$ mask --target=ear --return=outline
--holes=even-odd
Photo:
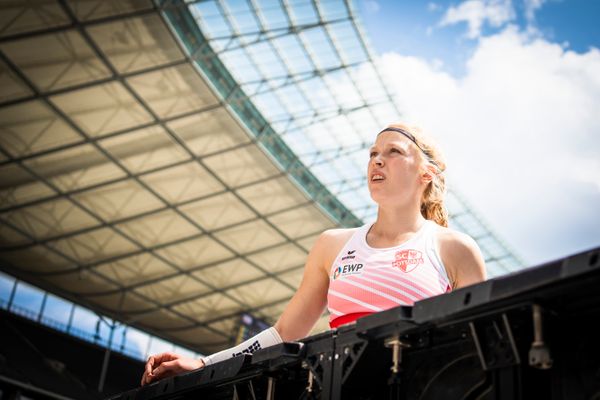
[[[425,166],[425,170],[421,176],[421,181],[426,184],[432,182],[433,178],[436,174],[436,172],[435,167],[429,164]]]

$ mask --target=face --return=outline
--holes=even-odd
[[[420,173],[422,160],[419,154],[419,150],[413,142],[400,133],[392,131],[385,131],[379,134],[370,151],[370,158],[368,166],[368,187],[374,201],[381,205],[387,203],[398,205],[413,201],[419,202],[424,185]]]

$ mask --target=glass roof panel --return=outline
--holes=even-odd
[[[231,258],[234,255],[217,242],[205,235],[199,237],[175,243],[157,250],[154,252],[169,262],[180,267],[185,270],[191,269],[203,265],[209,264]]]
[[[301,208],[295,208],[287,212],[279,213],[268,218],[268,220],[280,229],[287,237],[294,239],[321,232],[335,227],[329,218],[309,204]]]
[[[13,2],[2,2],[0,5],[0,37],[13,35],[24,32],[43,30],[43,29],[68,25],[70,21],[67,15],[59,4],[53,0],[39,0],[31,3],[19,1]]]
[[[152,117],[120,82],[111,82],[103,84],[81,89],[49,97],[50,101],[69,117],[87,134],[93,136],[98,136],[152,122]]]
[[[3,254],[3,258],[11,264],[33,273],[43,273],[47,274],[52,272],[59,271],[69,270],[73,268],[74,262],[60,255],[55,251],[47,247],[40,245],[28,247],[24,249],[11,250],[7,251]]]
[[[115,225],[118,230],[126,234],[144,247],[151,247],[193,236],[200,232],[197,228],[172,210],[168,209],[159,212],[126,221]]]
[[[287,285],[285,285],[276,280],[268,280],[270,281],[251,283],[242,288],[235,288],[226,292],[231,296],[243,304],[255,304],[259,307],[269,304],[275,301],[287,301],[286,299],[292,296],[295,292]]]
[[[171,137],[170,137],[162,127],[158,125],[152,125],[148,127],[131,131],[126,134],[117,135],[97,141],[100,147],[104,149],[125,168],[129,171],[136,174],[175,164],[190,159],[190,155]]]
[[[360,41],[356,30],[352,23],[348,21],[328,25],[327,28],[337,51],[343,62],[348,65],[360,63],[368,61],[368,55],[360,44]]]
[[[23,164],[30,169],[40,177],[44,178],[59,189],[66,192],[91,186],[97,184],[110,181],[127,175],[124,171],[114,164],[103,154],[93,146],[88,144],[84,144],[45,155],[25,160]]]
[[[122,73],[131,72],[184,59],[183,54],[175,42],[161,18],[157,15],[151,13],[150,15],[109,22],[90,26],[88,30],[95,42],[117,70]]]
[[[211,291],[207,286],[201,283],[196,279],[191,279],[188,275],[180,274],[170,278],[159,281],[155,283],[141,286],[133,291],[144,296],[155,299],[162,303],[168,303],[184,299],[193,295],[198,296]]]
[[[308,199],[303,193],[299,192],[289,180],[287,176],[284,176],[244,187],[236,191],[260,214],[267,215],[274,213],[306,203]]]
[[[98,225],[99,221],[89,215],[86,211],[69,201],[64,199],[57,199],[48,201],[21,209],[17,212],[7,212],[0,215],[2,219],[28,236],[37,240],[43,240]]]
[[[33,240],[30,239],[4,223],[0,225],[0,240],[5,243],[4,247],[23,247],[32,244]],[[4,222],[4,218],[0,216],[0,221]]]
[[[261,42],[262,43],[257,43],[247,47],[247,53],[263,76],[269,79],[285,76],[286,74],[286,68],[269,43]]]
[[[257,9],[257,12],[260,16],[266,28],[271,31],[276,31],[283,28],[287,28],[289,25],[289,21],[281,1],[273,0],[253,0],[252,2]]]
[[[12,156],[19,157],[34,154],[45,150],[52,149],[82,141],[82,137],[41,101],[35,100],[0,108],[0,143],[3,149]]]
[[[331,21],[339,19],[348,19],[350,16],[347,8],[341,7],[338,0],[322,0],[315,5],[318,7],[318,11],[321,15],[323,19],[327,21]]]
[[[0,186],[0,202],[3,208],[11,207],[45,198],[53,195],[57,192],[45,183],[37,180],[33,175],[17,165],[12,164],[0,165],[0,180],[2,183]]]
[[[127,81],[144,102],[161,118],[169,118],[217,105],[219,101],[208,88],[206,84],[190,64],[186,64],[130,77]]]
[[[248,257],[252,261],[266,270],[272,273],[276,273],[293,269],[301,268],[304,264],[306,260],[306,253],[295,245],[290,243],[284,243],[265,250],[254,253]]]
[[[234,0],[228,0],[223,2],[223,9],[227,12],[236,31],[240,34],[256,33],[260,29],[255,16],[250,6],[246,1]]]
[[[263,79],[262,75],[254,63],[250,61],[245,50],[241,48],[236,48],[238,49],[228,50],[222,54],[221,58],[226,64],[230,65],[229,70],[239,83],[259,81]]]
[[[99,274],[87,272],[78,276],[74,274],[63,277],[52,276],[48,277],[48,280],[57,287],[62,289],[71,290],[79,297],[96,294],[99,291],[105,290],[118,291],[119,286],[116,282],[108,280],[107,278]],[[77,309],[81,307],[75,306],[75,313],[73,318],[77,318]],[[88,310],[85,310],[89,313],[92,313]],[[81,283],[85,281],[85,285]]]
[[[308,54],[309,54],[315,66],[319,69],[329,69],[341,67],[342,63],[335,51],[324,29],[320,27],[300,31],[299,37]]]
[[[49,91],[63,88],[108,77],[111,74],[77,30],[69,30],[49,35],[36,36],[2,44],[0,48],[6,55],[40,90]]]
[[[218,4],[212,1],[208,1],[206,2],[200,2],[193,4],[190,8],[194,17],[196,18],[204,34],[209,38],[229,37],[233,35],[233,32],[228,21],[224,16]]]
[[[225,230],[216,232],[214,236],[231,246],[231,248],[239,254],[256,251],[285,241],[285,238],[280,234],[270,225],[262,221],[249,223],[241,224]]]
[[[134,243],[115,231],[109,228],[100,228],[71,237],[53,241],[48,244],[51,249],[54,249],[65,255],[79,264],[83,264],[101,261],[113,257],[130,252],[139,248]]]
[[[290,75],[296,75],[306,73],[313,73],[314,69],[314,66],[309,57],[303,49],[296,35],[282,35],[275,37],[272,41],[272,43],[279,53],[281,58],[284,60],[286,65],[290,72]]]
[[[295,1],[288,1],[284,2],[286,9],[286,11],[293,23],[297,25],[306,24],[315,24],[319,22],[319,17],[316,9],[312,1],[308,0],[299,0]]]
[[[173,268],[150,253],[142,253],[105,263],[101,263],[94,268],[97,272],[113,280],[117,280],[124,286],[129,286],[147,282],[165,276],[172,275],[176,272]]]
[[[304,113],[308,112],[312,109],[306,98],[305,94],[301,92],[300,88],[296,86],[286,86],[282,88],[275,91],[276,95],[280,98],[285,107],[288,112],[295,113]]]
[[[1,59],[0,62],[0,87],[2,87],[2,91],[0,93],[0,102],[3,102],[24,97],[32,93],[31,89],[12,71],[7,66]]]
[[[212,196],[180,206],[179,210],[193,221],[206,230],[212,231],[244,222],[248,221],[256,217],[254,212],[243,203],[236,198],[231,192],[227,192]]]
[[[141,176],[141,180],[159,195],[166,201],[172,204],[176,204],[194,199],[224,190],[224,187],[213,176],[210,172],[197,163],[192,161],[187,163],[154,172]]]
[[[170,121],[167,125],[185,144],[193,153],[199,156],[207,155],[249,143],[250,139],[238,124],[224,108],[219,108],[203,112],[187,117],[177,119]]]
[[[230,314],[239,308],[238,301],[219,293],[215,293],[210,295],[202,297],[196,300],[193,300],[179,304],[173,307],[173,310],[182,312],[198,320],[209,320]],[[210,336],[205,333],[202,333],[203,337]],[[220,327],[217,329],[226,329],[226,327]]]
[[[151,0],[75,0],[68,0],[69,6],[79,20],[92,20],[106,17],[116,15],[128,13],[139,10],[152,8],[153,5]]]
[[[200,269],[200,270],[192,273],[193,276],[196,276],[206,282],[215,287],[226,289],[234,285],[240,285],[246,282],[254,280],[267,279],[267,276],[247,262],[240,258],[233,259],[235,260],[228,261]]]
[[[205,158],[205,163],[215,174],[218,177],[230,187],[235,187],[258,181],[267,178],[277,176],[280,172],[264,153],[255,147],[242,147],[226,153],[221,153]]]

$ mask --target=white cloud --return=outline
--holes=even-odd
[[[528,22],[532,23],[535,19],[535,12],[547,1],[545,0],[524,0],[525,16]]]
[[[452,25],[463,22],[467,23],[469,27],[467,37],[473,39],[480,37],[483,26],[486,23],[493,27],[498,28],[515,19],[515,13],[510,0],[467,0],[456,6],[449,7],[439,23],[440,27]],[[530,0],[531,3],[541,2],[543,0]]]
[[[477,208],[500,235],[532,264],[600,245],[600,112],[600,51],[593,49],[581,55],[540,38],[532,38],[511,27],[496,35],[482,38],[467,65],[466,76],[458,79],[419,58],[389,53],[380,57],[381,67],[388,82],[400,96],[398,102],[406,120],[422,126],[437,137],[448,158],[450,180]]]

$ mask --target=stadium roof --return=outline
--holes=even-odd
[[[375,206],[369,201],[363,169],[373,134],[400,115],[380,75],[351,4],[344,1],[102,1],[70,1],[2,2],[0,26],[0,241],[0,268],[19,278],[113,318],[201,352],[211,352],[230,344],[242,311],[273,323],[300,283],[305,257],[317,235],[327,228],[358,225],[374,216]],[[521,267],[519,260],[497,239],[456,192],[448,194],[453,225],[477,238],[493,276]],[[316,329],[327,327],[324,316]]]

